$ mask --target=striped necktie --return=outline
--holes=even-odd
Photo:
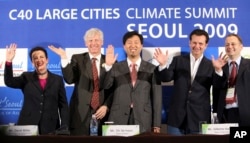
[[[98,71],[96,65],[96,60],[97,60],[96,58],[92,58],[92,73],[93,77],[94,89],[92,96],[91,103],[91,107],[95,110],[98,108],[99,104],[99,84]]]

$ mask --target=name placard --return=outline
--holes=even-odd
[[[102,135],[105,136],[125,136],[125,137],[137,135],[141,132],[139,132],[140,128],[139,130],[139,125],[103,125],[102,128]]]
[[[225,135],[230,134],[230,127],[237,127],[239,126],[238,123],[225,123],[223,124],[202,124],[202,134],[210,134],[221,135]]]
[[[38,126],[34,125],[0,125],[0,131],[4,134],[10,136],[34,136],[38,135]]]

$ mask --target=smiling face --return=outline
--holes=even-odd
[[[103,33],[100,29],[96,28],[92,28],[88,30],[87,30],[83,38],[85,43],[85,45],[88,49],[89,53],[94,56],[96,56],[100,54],[101,54],[101,49],[103,45],[104,38],[102,37],[104,37]]]
[[[103,40],[101,39],[100,35],[96,34],[97,35],[88,36],[85,42],[86,46],[87,47],[88,47],[89,52],[93,55],[97,55],[101,54],[101,48],[103,44]]]
[[[42,50],[37,50],[39,51],[34,51],[32,54],[32,63],[35,68],[37,73],[40,75],[46,74],[47,72],[47,68],[48,60],[45,54]]]
[[[203,54],[207,46],[206,39],[207,38],[203,35],[192,35],[192,37],[189,43],[190,50],[193,56],[197,59]]]
[[[232,60],[236,60],[240,55],[241,57],[241,50],[243,49],[243,45],[240,39],[235,35],[230,35],[232,36],[227,36],[225,40],[225,49],[226,53],[229,57]]]
[[[124,45],[124,49],[126,52],[129,59],[135,59],[135,60],[139,58],[140,56],[141,51],[143,46],[141,43],[139,36],[135,35],[127,39]]]

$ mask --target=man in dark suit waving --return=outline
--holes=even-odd
[[[241,54],[243,48],[243,44],[242,40],[239,35],[231,33],[231,34],[227,35],[225,39],[225,51],[229,59],[227,63],[223,68],[222,76],[224,81],[221,88],[214,88],[213,92],[214,92],[213,96],[214,100],[213,108],[213,112],[217,113],[219,121],[222,123],[237,123],[241,126],[250,126],[250,112],[249,108],[250,98],[250,60],[242,57]],[[230,78],[233,72],[233,62],[235,63],[236,69],[236,77],[232,83]]]
[[[157,74],[163,82],[168,82],[172,80],[174,81],[174,91],[172,96],[171,96],[169,108],[167,125],[167,130],[168,134],[176,135],[195,134],[199,133],[199,123],[204,122],[210,123],[211,112],[210,91],[211,86],[218,86],[214,79],[215,75],[221,71],[221,67],[225,64],[226,57],[219,57],[216,61],[212,56],[212,62],[203,55],[203,54],[207,47],[209,40],[209,36],[207,32],[200,29],[196,29],[191,32],[189,36],[189,40],[190,54],[177,56],[173,58],[171,64],[167,67],[168,53],[167,51],[164,55],[160,49],[156,49],[154,57],[160,64],[156,71]]]
[[[70,102],[70,129],[71,135],[89,135],[90,120],[93,114],[95,114],[96,118],[100,120],[104,118],[106,114],[108,109],[105,103],[104,104],[105,99],[104,92],[103,88],[105,75],[106,75],[105,64],[112,65],[115,61],[117,56],[118,55],[114,56],[114,50],[111,45],[107,48],[106,57],[101,54],[101,49],[103,45],[103,33],[100,29],[92,28],[87,30],[84,37],[85,44],[89,51],[85,53],[74,54],[71,59],[70,63],[68,59],[65,51],[61,48],[57,48],[51,45],[49,48],[56,53],[61,57],[62,70],[63,76],[66,82],[70,84],[75,84],[72,96]],[[101,135],[101,124],[99,124],[99,135]],[[93,101],[97,101],[98,104],[92,105]],[[95,72],[92,71],[93,67],[95,67]],[[96,95],[98,96],[94,99],[91,99]],[[94,74],[97,74],[97,77],[94,77]],[[111,59],[109,55],[113,56]]]

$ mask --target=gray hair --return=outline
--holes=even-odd
[[[88,37],[91,37],[96,35],[100,35],[101,40],[104,41],[104,38],[103,33],[100,29],[96,28],[90,28],[90,29],[86,31],[84,37],[83,35],[83,39],[86,43]]]

